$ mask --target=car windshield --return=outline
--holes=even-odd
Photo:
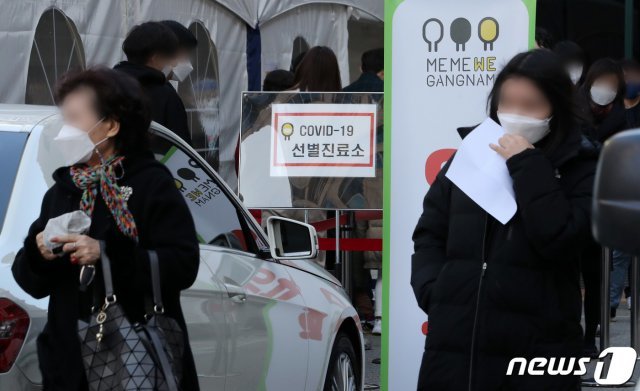
[[[2,160],[0,166],[0,232],[1,232],[13,186],[17,173],[18,167],[27,138],[27,133],[11,132],[4,132],[0,131],[0,155]]]

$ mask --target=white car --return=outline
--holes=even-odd
[[[182,305],[202,390],[287,390],[362,390],[364,375],[364,344],[358,316],[349,299],[337,280],[312,260],[317,252],[317,238],[313,227],[287,219],[271,218],[267,225],[269,238],[234,194],[200,156],[170,131],[154,123],[151,128],[152,149],[156,157],[170,169],[193,215],[201,244],[201,262],[197,279],[193,286],[182,293]],[[0,390],[41,390],[41,381],[35,340],[46,322],[48,299],[36,300],[24,292],[14,281],[10,268],[32,222],[37,218],[44,193],[53,183],[51,174],[61,163],[51,141],[61,127],[61,119],[55,107],[0,104]]]

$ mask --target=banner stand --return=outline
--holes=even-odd
[[[457,128],[478,124],[487,118],[487,97],[501,69],[513,56],[534,46],[536,0],[459,0],[454,3],[432,0],[385,0],[385,113],[383,265],[383,325],[381,380],[382,390],[405,390],[416,389],[428,328],[428,316],[419,308],[410,284],[413,247],[412,234],[422,211],[422,202],[432,180],[460,143]]]
[[[631,304],[631,345],[636,351],[640,351],[640,303],[635,297]],[[640,260],[637,255],[632,258],[631,271],[631,292],[638,292],[640,280],[640,266],[638,263]]]
[[[602,251],[601,276],[601,306],[600,329],[600,351],[604,350],[610,346],[610,302],[609,298],[612,257],[611,249],[607,248],[603,248]]]
[[[600,326],[600,353],[610,347],[610,284],[612,264],[612,249],[603,247],[601,261],[601,279],[600,283],[601,301]],[[640,347],[638,342],[640,335],[638,335],[638,317],[639,313],[637,304],[635,298],[632,302],[631,317],[631,332],[630,337],[631,341],[631,345],[637,352]],[[637,263],[637,257],[632,258],[631,273],[631,291],[636,293],[638,286],[638,273],[640,269]],[[610,387],[597,382],[592,378],[581,380],[581,386],[591,388]],[[616,388],[627,388],[636,386],[636,382],[632,381],[627,381],[626,383],[616,386]],[[606,360],[604,364],[603,372],[608,374],[610,361]]]

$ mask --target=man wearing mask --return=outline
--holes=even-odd
[[[124,40],[122,47],[127,59],[116,65],[114,69],[125,73],[137,79],[149,101],[153,120],[171,130],[191,145],[191,137],[188,124],[186,111],[183,103],[176,91],[167,79],[173,71],[177,64],[176,60],[179,50],[179,41],[175,34],[165,25],[159,22],[145,22],[133,28]]]
[[[627,121],[627,128],[632,129],[640,127],[640,63],[633,59],[626,59],[621,62],[625,79],[626,89],[624,103]]]
[[[582,48],[577,44],[575,42],[566,40],[559,42],[554,46],[553,51],[558,55],[569,75],[573,84],[577,85],[582,81],[585,71],[586,55]]]
[[[193,67],[190,60],[191,53],[196,47],[198,43],[197,38],[187,28],[177,21],[171,20],[165,20],[160,22],[171,30],[176,36],[178,40],[178,50],[176,58],[176,64],[168,78],[177,91],[178,83],[183,82],[193,70]]]

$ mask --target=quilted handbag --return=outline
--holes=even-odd
[[[165,391],[180,391],[179,385],[182,374],[182,364],[184,345],[183,332],[175,320],[164,315],[160,286],[160,278],[158,258],[155,251],[149,251],[153,296],[153,308],[146,317],[147,321],[143,323],[130,323],[126,316],[114,293],[109,259],[106,254],[104,242],[101,242],[101,260],[105,291],[104,305],[94,307],[88,320],[79,320],[78,329],[81,345],[81,352],[90,391],[125,391],[142,390]]]

